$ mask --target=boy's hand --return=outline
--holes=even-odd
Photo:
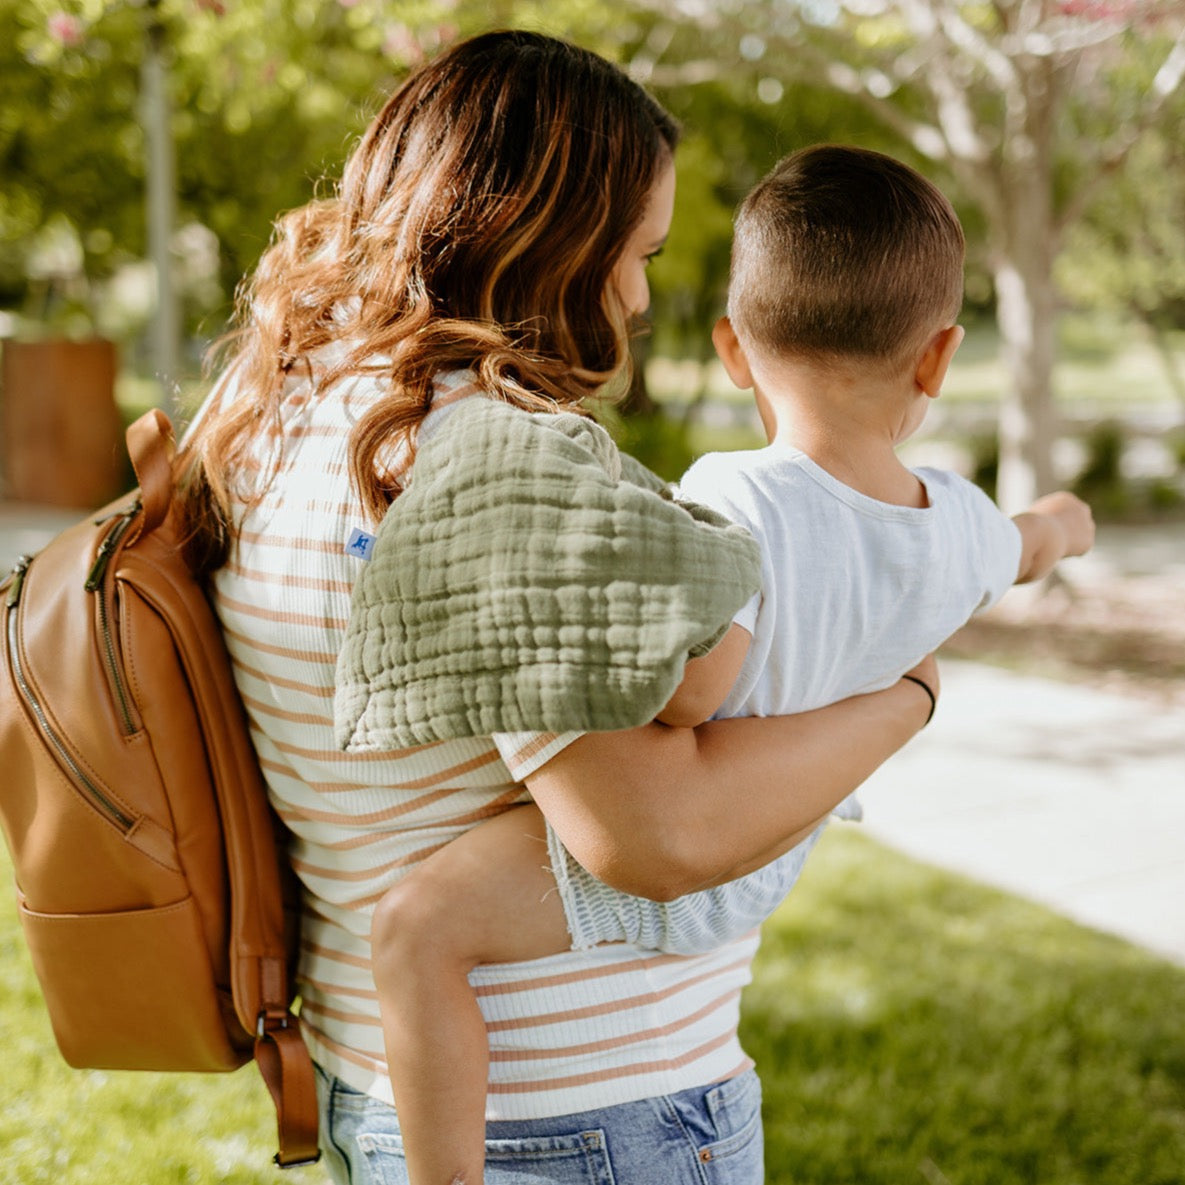
[[[1059,491],[1038,499],[1027,512],[1015,516],[1014,521],[1021,533],[1022,547],[1017,583],[1024,583],[1043,578],[1063,557],[1083,555],[1094,543],[1095,529],[1090,507],[1068,491]]]
[[[1059,491],[1040,498],[1032,504],[1028,513],[1044,515],[1056,520],[1065,536],[1064,556],[1080,556],[1090,550],[1095,538],[1095,525],[1090,507],[1075,495],[1067,491]]]

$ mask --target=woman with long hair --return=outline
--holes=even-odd
[[[670,223],[676,125],[653,99],[601,57],[545,36],[506,31],[461,42],[413,74],[387,101],[352,154],[336,193],[286,215],[241,297],[232,353],[181,454],[195,562],[207,569],[273,804],[290,834],[290,855],[304,892],[300,970],[301,1021],[318,1067],[324,1159],[338,1182],[407,1181],[407,1165],[384,1054],[371,947],[371,917],[386,892],[442,845],[531,796],[574,859],[615,888],[662,900],[740,876],[785,851],[804,826],[824,815],[923,726],[929,705],[909,683],[796,717],[718,721],[692,729],[650,724],[598,732],[512,732],[445,739],[412,748],[343,752],[334,739],[335,674],[368,544],[388,510],[412,485],[421,448],[448,451],[457,407],[489,399],[522,415],[584,414],[587,403],[627,368],[629,320],[649,304],[645,269]],[[527,962],[479,966],[471,977],[490,1040],[485,1173],[489,1182],[614,1180],[620,1185],[704,1180],[761,1182],[760,1085],[737,1039],[738,1004],[758,938],[752,934],[702,956],[668,956],[618,943]],[[459,447],[448,459],[460,467],[479,463]]]

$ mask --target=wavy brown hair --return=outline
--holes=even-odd
[[[252,470],[246,459],[259,433],[278,431],[281,396],[288,377],[306,375],[322,393],[346,375],[376,374],[390,391],[355,425],[350,442],[350,477],[370,516],[380,518],[400,487],[381,465],[391,446],[402,442],[414,453],[416,430],[430,407],[435,373],[469,367],[490,394],[529,409],[574,408],[624,369],[628,361],[627,317],[607,281],[678,138],[674,120],[621,70],[596,54],[549,37],[517,31],[490,33],[460,43],[414,73],[386,102],[351,155],[334,197],[312,202],[278,219],[271,245],[238,293],[236,324],[220,354],[235,381],[213,396],[188,441],[181,461],[197,566],[208,569],[224,559],[230,528],[230,491],[253,502],[265,493],[269,472]],[[326,362],[316,355],[332,342],[340,346]]]

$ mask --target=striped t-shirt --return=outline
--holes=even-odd
[[[315,1060],[355,1088],[391,1102],[368,940],[372,910],[386,889],[424,858],[464,831],[528,796],[521,782],[574,738],[528,733],[458,740],[387,754],[344,754],[333,743],[334,668],[348,618],[352,586],[363,564],[356,532],[371,532],[348,478],[348,434],[354,422],[383,391],[377,380],[347,379],[328,395],[314,395],[307,384],[295,384],[282,402],[283,448],[275,478],[261,503],[243,512],[239,545],[215,578],[215,598],[274,807],[291,832],[291,858],[305,890],[299,982],[302,1022]],[[592,1109],[724,1080],[752,1065],[736,1040],[739,1000],[758,941],[754,933],[707,955],[682,958],[615,944],[524,963],[477,967],[471,976],[488,1028],[491,1050],[488,1116],[492,1119],[527,1119]],[[447,431],[447,405],[479,394],[463,373],[442,379],[425,431]]]

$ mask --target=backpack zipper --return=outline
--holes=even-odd
[[[32,559],[31,555],[22,555],[17,561],[10,574],[6,598],[6,607],[10,609],[15,607],[19,600],[24,578]]]
[[[24,555],[17,563],[6,599],[8,651],[11,667],[17,687],[37,722],[41,731],[56,753],[60,762],[97,807],[125,833],[130,831],[135,823],[81,768],[71,752],[54,730],[45,711],[27,680],[21,663],[17,619],[17,613],[23,582],[32,558]]]
[[[84,584],[86,591],[93,592],[99,589],[111,557],[120,540],[142,507],[138,498],[128,508],[114,516],[117,520],[115,525],[102,540]],[[100,525],[108,519],[96,520],[96,525]]]
[[[109,598],[103,586],[103,580],[110,560],[123,536],[140,510],[141,504],[138,499],[126,510],[121,512],[114,526],[101,542],[84,585],[85,590],[98,595],[99,629],[108,676],[126,735],[131,735],[139,730],[131,705],[131,700],[117,658],[117,651],[110,617]]]

